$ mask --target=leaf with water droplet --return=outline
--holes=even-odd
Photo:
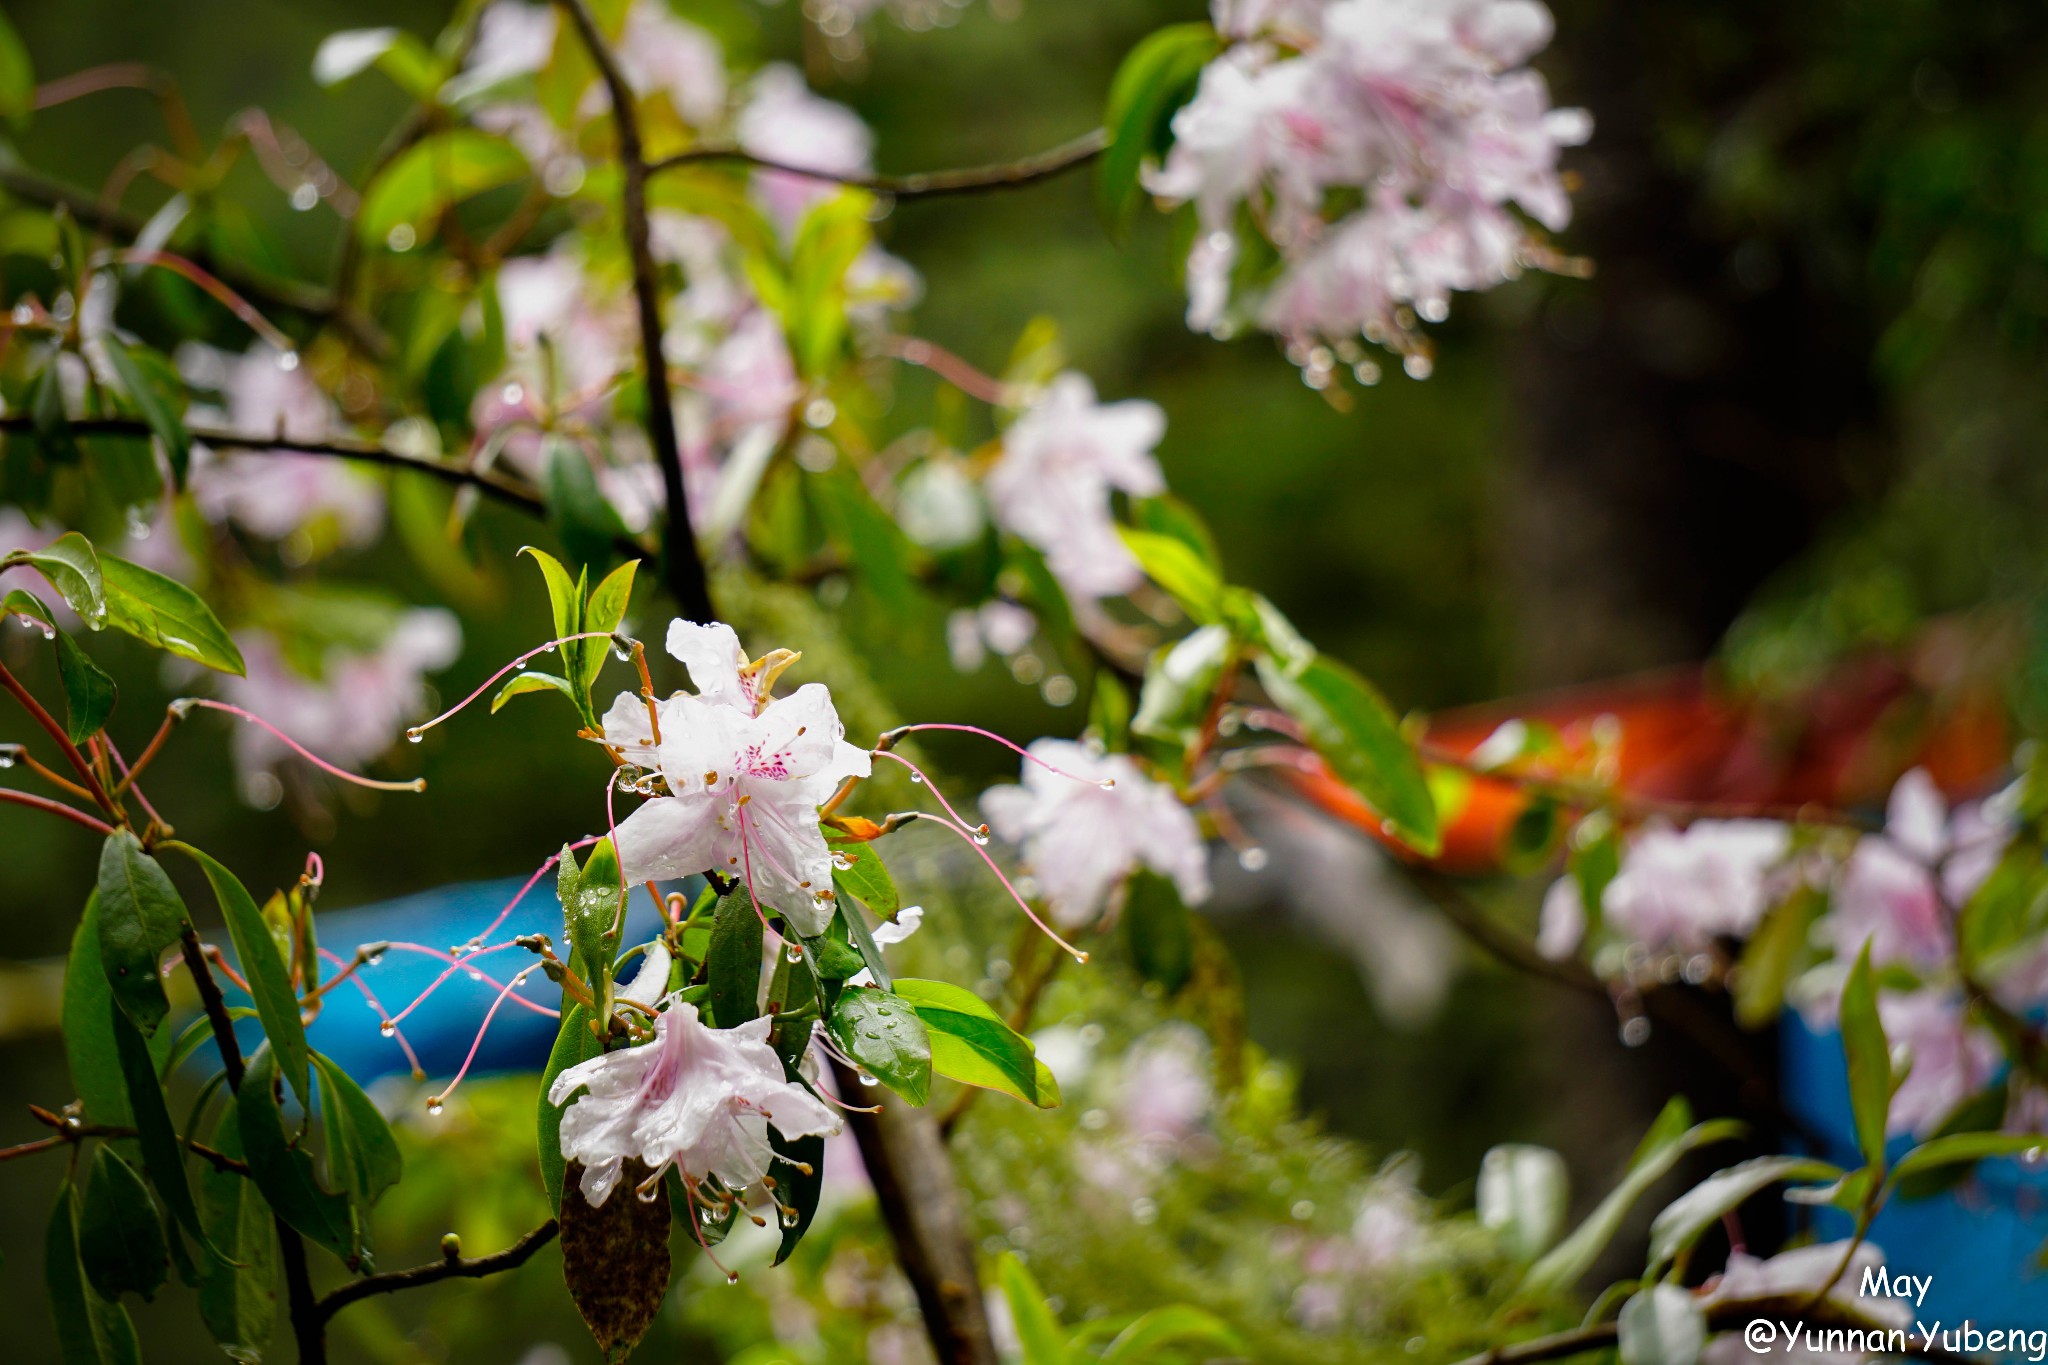
[[[193,590],[159,573],[109,555],[101,555],[99,565],[105,588],[106,622],[152,645],[210,668],[240,676],[247,668],[237,646],[207,604]]]
[[[590,1206],[575,1179],[581,1167],[569,1167],[570,1181],[561,1202],[561,1242],[565,1279],[572,1299],[607,1362],[623,1361],[656,1318],[670,1281],[672,1263],[668,1244],[672,1210],[668,1198],[640,1199],[634,1189],[653,1174],[641,1162],[626,1162],[621,1181],[600,1207]]]
[[[832,1010],[830,1026],[834,1036],[852,1059],[913,1104],[922,1105],[928,1098],[933,1065],[933,1046],[925,1025],[908,1003],[889,992],[867,986],[844,989]]]
[[[758,1011],[764,930],[748,890],[742,885],[718,901],[705,962],[710,989],[708,1001],[715,1026],[730,1029],[756,1018]]]

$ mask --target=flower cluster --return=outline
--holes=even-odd
[[[1681,962],[1686,976],[1699,981],[1726,967],[1726,955],[1776,913],[1796,913],[1795,894],[1806,893],[1824,906],[1796,951],[1821,956],[1792,983],[1787,995],[1817,1027],[1832,1022],[1849,966],[1866,948],[1884,983],[1878,1007],[1887,1036],[1914,1059],[1891,1101],[1891,1131],[1926,1135],[1998,1076],[2002,1053],[1996,1036],[1965,1008],[1970,992],[1981,983],[1997,1004],[2021,1016],[2048,1000],[2048,948],[2021,944],[1998,954],[1977,983],[1958,975],[1957,919],[2000,862],[2018,831],[2016,787],[1951,810],[1927,771],[1916,769],[1901,777],[1890,795],[1883,831],[1845,841],[1816,836],[1802,845],[1789,825],[1769,820],[1699,820],[1681,830],[1653,820],[1634,833],[1618,869],[1599,894],[1601,961],[1625,974],[1657,971],[1656,961]],[[1581,881],[1569,875],[1553,885],[1544,900],[1538,946],[1553,958],[1576,952],[1589,935]],[[2015,1083],[2010,1124],[2028,1130],[2040,1102],[2032,1085]]]
[[[1200,228],[1187,262],[1190,327],[1225,334],[1247,320],[1280,335],[1317,387],[1328,382],[1338,354],[1353,356],[1359,338],[1399,351],[1417,378],[1429,372],[1428,350],[1417,324],[1445,318],[1451,292],[1489,289],[1530,267],[1559,268],[1563,263],[1521,216],[1555,232],[1568,224],[1571,206],[1557,168],[1560,149],[1586,140],[1591,122],[1582,110],[1552,108],[1543,77],[1523,65],[1551,39],[1551,16],[1533,0],[1215,0],[1213,19],[1231,46],[1204,71],[1193,99],[1173,117],[1171,151],[1145,183],[1165,201],[1194,204]],[[1241,240],[1250,226],[1278,253],[1277,273],[1251,269]],[[1369,381],[1378,371],[1358,358],[1359,378]]]

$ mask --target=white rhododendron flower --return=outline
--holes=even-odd
[[[1783,823],[1761,820],[1699,820],[1681,830],[1656,819],[1645,825],[1630,842],[1621,866],[1602,894],[1601,907],[1606,927],[1621,937],[1657,951],[1699,952],[1722,938],[1740,938],[1753,930],[1772,901],[1774,872],[1787,860],[1791,834]],[[1575,950],[1584,934],[1584,912],[1577,883],[1569,875],[1555,883],[1544,902],[1538,946],[1549,956],[1562,957]]]
[[[652,1042],[607,1053],[560,1072],[549,1090],[550,1104],[569,1102],[560,1129],[563,1156],[582,1165],[580,1188],[590,1205],[601,1206],[618,1185],[626,1159],[638,1159],[658,1174],[673,1166],[692,1188],[713,1176],[731,1191],[741,1191],[768,1174],[774,1156],[767,1131],[772,1127],[785,1138],[834,1135],[840,1126],[837,1115],[801,1085],[787,1080],[782,1063],[766,1040],[774,1019],[765,1015],[733,1029],[712,1029],[702,1022],[695,1005],[672,1000],[657,1017]]]
[[[1964,905],[1991,872],[2011,835],[2010,801],[2002,798],[1958,809],[1952,820],[1943,797],[1926,770],[1916,768],[1899,779],[1890,796],[1884,835],[1861,838],[1842,871],[1823,930],[1842,959],[1853,959],[1868,941],[1874,964],[1903,963],[1924,968],[1936,967],[1952,955],[1950,914]]]
[[[753,79],[736,124],[736,140],[743,150],[764,160],[845,178],[870,172],[874,137],[860,117],[845,106],[813,94],[796,68],[780,62],[764,67]],[[771,217],[787,231],[793,227],[813,204],[839,191],[831,181],[774,170],[760,170],[754,175],[758,192]]]
[[[1543,79],[1522,65],[1551,39],[1551,15],[1535,0],[1214,0],[1214,22],[1233,45],[1203,72],[1194,97],[1173,117],[1173,148],[1145,184],[1164,200],[1195,204],[1199,229],[1187,264],[1190,326],[1223,331],[1240,315],[1284,336],[1314,377],[1334,364],[1318,343],[1374,341],[1411,355],[1411,373],[1428,372],[1415,320],[1442,320],[1452,291],[1488,289],[1529,267],[1560,264],[1515,211],[1556,232],[1568,223],[1571,209],[1557,168],[1559,149],[1586,141],[1591,121],[1583,111],[1553,109]],[[1241,213],[1246,207],[1282,257],[1282,273],[1263,298],[1233,299]],[[1364,203],[1332,221],[1326,205],[1363,192]]]
[[[709,870],[744,879],[764,906],[779,910],[802,935],[822,933],[833,917],[832,857],[819,826],[818,809],[847,777],[869,774],[871,755],[848,743],[827,689],[813,682],[778,700],[771,697],[773,682],[795,657],[784,650],[750,662],[729,625],[676,621],[670,626],[666,647],[689,668],[696,694],[680,693],[658,703],[658,742],[642,696],[622,692],[604,719],[605,740],[638,766],[659,771],[670,794],[650,799],[618,824],[615,843],[628,881],[669,880]]]
[[[1170,787],[1153,781],[1125,754],[1098,754],[1072,740],[1040,739],[1029,746],[1029,754],[1057,771],[1026,761],[1021,785],[998,786],[983,794],[980,802],[994,832],[1020,848],[1059,925],[1076,928],[1096,920],[1117,884],[1142,865],[1173,880],[1186,903],[1205,901],[1210,890],[1204,845],[1195,818]]]
[[[379,648],[363,653],[336,647],[325,654],[318,677],[302,672],[267,632],[240,632],[235,638],[246,664],[246,676],[221,675],[216,681],[226,699],[276,726],[325,760],[343,766],[355,766],[384,752],[407,722],[418,718],[427,707],[426,674],[453,664],[461,649],[461,631],[453,614],[437,607],[406,610]],[[234,758],[246,789],[254,794],[253,782],[292,759],[290,747],[262,727],[240,725],[233,733]]]
[[[1140,567],[1118,534],[1110,500],[1113,490],[1149,497],[1164,492],[1164,478],[1153,452],[1165,431],[1165,416],[1157,404],[1141,400],[1099,404],[1091,381],[1070,371],[1058,376],[1004,434],[1001,456],[985,478],[985,490],[997,524],[1044,553],[1049,568],[1066,592],[1076,599],[1095,599],[1131,591],[1143,581]]]
[[[1908,1054],[1911,1068],[1899,1082],[1889,1108],[1887,1130],[1889,1134],[1912,1133],[1923,1138],[1933,1133],[1958,1105],[1983,1089],[1996,1072],[2002,1055],[1997,1042],[1983,1030],[1972,1026],[1962,1000],[1933,988],[1902,994],[1885,993],[1878,998],[1880,1019],[1889,1045]]]

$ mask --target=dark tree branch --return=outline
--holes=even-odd
[[[32,1117],[56,1130],[55,1136],[0,1149],[0,1162],[63,1145],[74,1144],[89,1139],[121,1139],[138,1137],[138,1130],[131,1126],[78,1123],[31,1103],[29,1107]],[[178,1141],[194,1154],[207,1161],[218,1170],[248,1176],[251,1172],[246,1162],[185,1136],[179,1136]]]
[[[286,1277],[289,1312],[301,1365],[326,1365],[324,1326],[311,1285],[303,1239],[282,1217],[272,1214]],[[234,1031],[233,1022],[194,928],[188,922],[180,936],[181,955],[195,983],[219,1053],[230,1091],[238,1091],[246,1074],[243,1059]]]
[[[1018,188],[1051,178],[1092,161],[1106,149],[1111,139],[1106,129],[1098,128],[1048,150],[1005,163],[900,175],[839,175],[765,158],[736,147],[695,148],[663,159],[646,167],[650,176],[684,165],[732,162],[903,198],[926,198]]]
[[[877,1113],[856,1109],[846,1114],[897,1250],[898,1260],[915,1293],[936,1356],[942,1365],[996,1365],[997,1358],[990,1331],[962,1199],[938,1124],[928,1112],[890,1098]],[[842,1063],[834,1062],[835,1075],[842,1094],[859,1094],[858,1078]]]
[[[416,1288],[452,1278],[483,1278],[519,1267],[558,1235],[560,1225],[552,1217],[507,1249],[484,1257],[462,1258],[458,1250],[441,1261],[401,1270],[368,1276],[344,1285],[317,1301],[316,1314],[321,1325],[346,1306],[369,1297]]]
[[[557,0],[570,19],[601,78],[611,102],[622,173],[621,214],[631,266],[646,390],[646,430],[663,478],[666,507],[663,562],[664,581],[686,617],[702,621],[715,620],[707,574],[692,526],[665,358],[658,273],[651,250],[646,191],[648,173],[633,95],[585,0]]]
[[[198,426],[188,428],[193,441],[216,448],[280,452],[332,458],[420,473],[455,486],[475,488],[485,495],[534,515],[545,514],[541,497],[524,484],[497,474],[406,456],[374,441],[345,438],[311,440]],[[109,417],[73,419],[69,429],[80,435],[100,434],[148,437],[152,429],[139,419]],[[0,415],[0,432],[33,430],[33,419],[26,414]]]

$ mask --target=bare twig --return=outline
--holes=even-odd
[[[75,1144],[88,1139],[121,1139],[138,1137],[138,1130],[131,1126],[77,1123],[32,1103],[29,1107],[32,1117],[56,1130],[54,1136],[0,1150],[0,1162],[63,1145]],[[180,1135],[177,1140],[194,1154],[207,1161],[217,1169],[246,1176],[251,1172],[245,1161],[228,1155],[189,1137]]]
[[[632,276],[646,387],[646,427],[652,450],[662,473],[666,506],[663,570],[665,582],[686,616],[702,621],[714,620],[708,580],[691,521],[665,357],[658,276],[651,249],[646,190],[649,167],[645,159],[633,94],[585,0],[557,0],[568,15],[603,82],[611,102],[621,168],[621,211]]]
[[[1017,188],[1050,178],[1090,162],[1107,148],[1110,138],[1106,129],[1098,128],[1048,150],[1008,162],[902,175],[843,175],[773,160],[730,146],[695,148],[657,161],[647,168],[650,175],[685,165],[730,162],[905,198],[928,198]]]
[[[402,1270],[367,1276],[344,1285],[321,1298],[314,1307],[321,1326],[338,1311],[362,1299],[428,1285],[452,1278],[483,1278],[517,1268],[557,1236],[560,1226],[552,1217],[507,1249],[484,1257],[464,1258],[459,1255],[459,1244],[449,1243],[455,1254],[447,1254],[439,1261]]]
[[[0,802],[17,804],[40,810],[66,818],[82,825],[102,835],[112,834],[112,826],[85,812],[55,800],[10,788],[0,787]]]
[[[455,486],[471,487],[499,501],[539,516],[545,510],[540,495],[520,482],[495,473],[407,456],[374,441],[346,438],[310,440],[275,434],[241,432],[204,426],[189,427],[193,441],[216,448],[279,452],[331,458],[420,473]],[[142,420],[113,417],[75,419],[68,425],[77,435],[95,434],[149,436],[152,429]],[[32,418],[24,414],[0,415],[0,432],[32,430]]]

